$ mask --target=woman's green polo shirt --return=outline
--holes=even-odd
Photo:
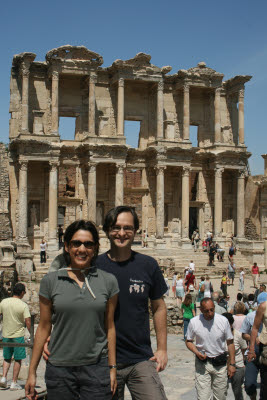
[[[49,362],[56,366],[79,366],[97,363],[101,356],[107,356],[107,340],[105,328],[105,315],[107,300],[119,292],[118,284],[114,275],[98,269],[95,267],[90,268],[87,276],[89,284],[96,298],[94,300],[85,283],[82,288],[72,279],[68,275],[67,270],[62,269],[58,271],[49,273],[45,275],[40,284],[40,290],[39,295],[44,297],[52,302],[53,306],[53,323],[54,323],[49,346],[50,355]]]

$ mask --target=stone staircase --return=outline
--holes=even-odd
[[[228,259],[228,249],[225,253],[224,262],[218,262],[215,256],[214,262],[215,266],[211,267],[207,266],[208,260],[208,254],[200,249],[195,253],[193,249],[179,249],[181,248],[173,249],[174,248],[161,250],[148,248],[143,248],[138,244],[133,244],[133,250],[152,256],[158,261],[160,267],[164,268],[170,276],[174,271],[183,273],[184,269],[192,259],[197,269],[195,274],[198,279],[201,275],[209,274],[210,277],[221,277],[222,272],[226,270],[229,262]],[[36,282],[40,282],[43,276],[48,272],[52,259],[48,259],[45,264],[40,264],[40,258],[39,253],[34,253],[34,260],[35,270],[34,274]],[[238,250],[237,253],[233,258],[237,268],[243,267],[245,272],[250,271],[251,267],[250,263]],[[102,252],[108,250],[102,248]]]

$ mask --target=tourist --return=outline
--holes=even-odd
[[[218,244],[217,242],[215,246],[216,247],[217,259],[219,262],[223,262],[224,260],[224,258],[225,250],[221,248]]]
[[[206,240],[207,244],[207,252],[209,252],[209,250],[212,240],[212,232],[208,231],[206,235],[207,236]]]
[[[146,230],[143,230],[143,236],[142,234],[143,240],[143,247],[146,248],[147,248],[148,244],[148,235]]]
[[[256,354],[255,350],[256,338],[259,342],[259,360],[261,376],[261,393],[262,399],[267,399],[267,293],[261,293],[258,297],[258,303],[260,303],[256,313],[253,326],[251,332],[249,349],[248,356],[248,363],[256,358]],[[258,338],[259,329],[262,324],[262,329],[260,334]]]
[[[45,342],[51,333],[49,348],[50,354],[46,369],[45,379],[49,400],[64,400],[96,398],[96,392],[99,399],[111,399],[116,389],[116,360],[114,314],[119,290],[116,278],[111,274],[96,268],[95,263],[99,247],[99,237],[95,225],[89,221],[80,220],[72,223],[66,230],[64,238],[64,249],[65,255],[69,262],[66,267],[54,272],[45,275],[40,284],[40,321],[36,333],[28,378],[25,388],[26,398],[35,399],[36,372]],[[53,329],[51,334],[52,324],[53,317]]]
[[[176,280],[176,294],[177,306],[180,307],[183,299],[185,295],[185,287],[184,280],[182,278],[181,274],[178,274]]]
[[[229,248],[229,261],[231,262],[233,259],[234,254],[235,256],[235,248],[232,243],[231,246]]]
[[[185,278],[185,285],[187,293],[189,290],[189,286],[192,285],[194,286],[192,287],[196,287],[196,279],[194,274],[192,270],[189,269],[189,271]]]
[[[194,304],[195,316],[196,314],[196,303],[198,295],[198,294],[195,290],[194,286],[192,285],[193,284],[189,285],[189,294],[190,294],[192,298],[192,303]]]
[[[221,306],[218,304],[220,297],[220,292],[218,291],[214,291],[212,295],[212,299],[214,303],[215,307],[215,313],[222,315],[224,312],[225,314],[225,308]]]
[[[236,303],[236,302],[240,302],[242,301],[243,295],[242,293],[237,293],[236,299],[237,300],[233,302],[231,306],[230,308],[229,306],[229,312],[233,314],[234,314],[234,307]]]
[[[223,275],[221,281],[221,287],[220,287],[224,296],[226,297],[227,295],[227,285],[228,281],[225,270],[223,273]]]
[[[214,244],[212,243],[214,242],[211,242],[209,248],[209,261],[207,265],[208,266],[215,266],[214,262],[214,258],[216,253],[216,249]]]
[[[202,248],[203,252],[207,252],[207,241],[204,239],[202,242]]]
[[[256,310],[257,308],[257,303],[254,299],[254,293],[253,295],[252,293],[248,295],[248,301],[244,303],[245,307],[246,307],[247,313],[251,313],[251,312]]]
[[[172,289],[173,297],[176,298],[176,282],[177,274],[178,273],[174,272],[172,278]]]
[[[256,262],[255,262],[251,268],[251,272],[253,281],[253,287],[257,289],[258,287],[259,273],[259,271],[260,273],[259,268]]]
[[[194,303],[192,302],[192,298],[191,294],[186,294],[186,295],[181,307],[183,312],[184,333],[184,340],[186,340],[186,335],[188,326],[190,321],[195,315]]]
[[[40,260],[41,264],[44,263],[46,263],[46,252],[47,244],[45,240],[43,239],[45,238],[43,238],[40,244]]]
[[[210,298],[211,296],[212,291],[213,293],[213,287],[210,281],[210,277],[207,275],[206,275],[204,283],[204,298]]]
[[[243,391],[242,387],[243,387],[245,373],[244,356],[245,352],[247,348],[247,342],[242,338],[242,334],[238,330],[238,329],[234,327],[234,318],[231,313],[224,313],[223,316],[227,319],[229,323],[234,337],[235,357],[236,370],[234,375],[232,376],[230,380],[235,399],[236,400],[242,400],[244,399],[243,395]]]
[[[58,234],[59,248],[61,248],[63,243],[63,239],[62,241],[64,234],[64,232],[61,224],[60,226],[59,224],[58,229]]]
[[[233,259],[231,259],[228,265],[228,272],[229,284],[230,286],[230,281],[232,281],[231,285],[233,286],[234,282],[236,268],[236,264],[235,266]]]
[[[24,344],[25,324],[30,333],[31,321],[30,312],[28,306],[22,299],[26,292],[25,284],[17,283],[14,287],[12,297],[5,298],[0,304],[0,314],[3,318],[3,328],[2,333],[3,337],[2,342],[4,343]],[[26,358],[26,354],[25,347],[4,347],[3,352],[3,373],[0,382],[0,387],[5,388],[7,387],[7,374],[11,365],[12,356],[14,357],[13,376],[12,381],[10,386],[10,390],[21,390],[22,388],[17,382],[17,381],[21,367],[22,360]]]
[[[247,394],[251,400],[256,400],[257,392],[256,393],[257,387],[257,381],[258,373],[263,371],[260,371],[259,358],[259,342],[257,338],[255,345],[253,356],[250,362],[246,362],[245,377],[245,390]],[[256,311],[252,311],[251,313],[247,314],[241,326],[240,331],[244,340],[250,343],[250,337],[255,318],[256,314]],[[267,300],[267,293],[262,294],[258,296],[257,303],[259,305],[263,303],[263,302]],[[260,396],[260,400],[265,400],[262,394],[262,387],[261,389]],[[258,331],[261,332],[261,326]]]
[[[117,360],[118,366],[117,374],[118,388],[118,400],[124,399],[124,386],[127,385],[133,399],[139,399],[146,400],[150,399],[161,400],[167,400],[158,372],[164,370],[167,364],[167,311],[163,296],[167,289],[163,276],[156,261],[151,257],[136,252],[131,249],[135,234],[139,227],[139,220],[134,209],[127,206],[118,206],[109,211],[105,218],[103,229],[110,242],[110,250],[98,257],[96,264],[98,268],[113,273],[118,280],[120,291],[118,305],[115,314]],[[153,355],[151,346],[149,320],[149,298],[152,310],[157,342],[157,348]],[[44,356],[47,360],[49,353],[45,347]]]
[[[239,301],[237,301],[234,306],[234,313],[233,317],[234,319],[233,328],[239,331],[246,316],[245,314],[246,310],[245,304],[243,302]]]
[[[200,281],[197,287],[198,293],[198,301],[200,302],[204,297],[205,285],[204,287],[205,277],[203,276],[201,276]]]
[[[192,239],[194,247],[194,251],[196,252],[199,246],[199,241],[200,239],[199,230],[197,229],[193,232]]]
[[[257,301],[258,295],[263,292],[266,292],[266,285],[262,283],[261,283],[258,289],[257,288],[254,294],[254,298],[256,302]]]
[[[243,292],[244,290],[244,281],[245,273],[243,267],[240,267],[239,285],[239,291]]]
[[[206,400],[212,398],[219,400],[225,400],[227,395],[227,371],[230,378],[235,374],[235,350],[233,342],[233,337],[229,323],[225,317],[215,313],[215,306],[213,302],[210,298],[203,298],[200,304],[201,314],[191,319],[187,330],[186,343],[187,348],[195,354],[195,382],[198,400]],[[229,362],[227,367],[227,355],[225,351],[227,345],[229,355]],[[195,344],[192,342],[196,340]]]
[[[167,287],[167,291],[165,292],[164,296],[167,296],[168,298],[169,294],[169,291],[170,287],[167,274],[164,274],[164,279]]]
[[[188,267],[188,271],[191,270],[193,271],[194,274],[196,271],[195,266],[195,262],[194,264],[193,260],[191,260]]]

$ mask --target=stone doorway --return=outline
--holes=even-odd
[[[189,238],[191,239],[192,234],[195,229],[198,228],[198,207],[190,207],[189,210]]]

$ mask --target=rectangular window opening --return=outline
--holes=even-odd
[[[126,144],[129,145],[134,148],[138,148],[139,146],[139,136],[141,124],[141,121],[138,121],[126,120],[124,126],[124,134],[126,138]]]
[[[75,140],[76,122],[76,117],[62,117],[62,115],[59,119],[59,131],[61,140]]]
[[[192,147],[199,147],[198,134],[198,126],[196,125],[190,125],[190,140],[192,144]]]

